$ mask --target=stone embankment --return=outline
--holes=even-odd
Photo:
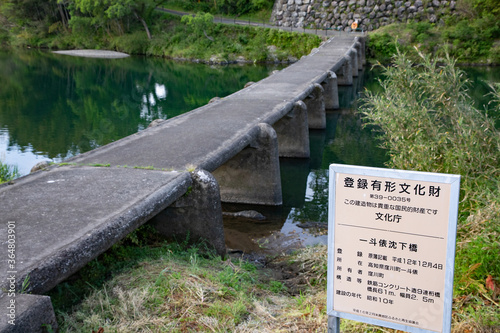
[[[358,28],[364,31],[370,31],[395,22],[405,22],[410,19],[435,23],[439,22],[443,16],[452,14],[456,9],[456,1],[422,0],[401,1],[393,0],[351,0],[347,1],[313,0],[276,0],[271,19],[274,24],[285,27],[297,27],[325,29],[333,29],[347,31],[351,31],[352,22],[357,22]]]

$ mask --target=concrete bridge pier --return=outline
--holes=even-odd
[[[330,70],[326,79],[322,84],[324,90],[324,94],[325,110],[339,109],[339,101],[338,90],[337,77],[335,73]]]
[[[358,53],[355,47],[353,46],[348,52],[348,56],[352,57],[351,58],[352,70],[352,76],[354,77],[358,77],[359,73],[358,72],[359,69],[358,64]]]
[[[360,49],[361,53],[361,59],[362,59],[361,63],[363,66],[366,65],[366,38],[355,37],[355,41],[360,43],[361,45]]]
[[[343,58],[343,62],[340,68],[337,70],[335,72],[337,76],[337,84],[340,85],[352,85],[353,83],[352,68],[352,60],[350,56],[346,55]]]
[[[162,234],[168,237],[176,237],[180,240],[188,238],[197,240],[202,238],[215,248],[216,252],[223,257],[226,255],[225,239],[224,234],[221,203],[218,183],[212,175],[207,171],[199,169],[191,173],[192,184],[186,193],[172,204],[150,220],[153,226]]]
[[[257,134],[253,141],[245,148],[213,172],[213,174],[220,186],[220,190],[221,200],[226,202],[267,205],[281,205],[282,201],[281,180],[280,176],[278,142],[277,135],[274,129],[269,124],[261,123],[256,126]]]
[[[292,109],[282,118],[275,123],[273,127],[277,134],[279,154],[280,157],[303,158],[308,158],[310,154],[308,120],[307,107],[303,101],[299,101],[294,104]]]
[[[358,71],[361,71],[363,68],[363,47],[362,45],[359,41],[355,43],[354,46],[356,48],[357,54],[358,58],[357,56]]]
[[[315,83],[313,88],[311,92],[308,96],[304,101],[307,108],[309,129],[322,129],[326,128],[326,116],[324,96],[324,89],[321,84]]]

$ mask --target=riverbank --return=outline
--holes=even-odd
[[[112,50],[129,54],[163,57],[170,59],[199,62],[210,64],[249,63],[289,63],[294,62],[304,55],[309,54],[310,50],[320,45],[322,38],[315,35],[259,27],[222,24],[213,22],[213,16],[209,14],[199,14],[195,16],[178,16],[156,10],[153,14],[155,24],[151,27],[152,39],[148,38],[146,32],[140,29],[133,29],[127,33],[120,33],[110,30],[106,33],[98,33],[92,25],[75,25],[71,30],[63,29],[58,29],[51,33],[29,28],[25,29],[23,34],[4,36],[4,43],[14,47],[33,48],[43,48],[53,50],[92,49]]]

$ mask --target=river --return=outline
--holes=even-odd
[[[16,165],[22,175],[28,174],[32,166],[41,161],[60,162],[67,158],[103,145],[146,128],[152,120],[171,118],[205,104],[213,97],[224,97],[242,88],[248,81],[258,81],[281,67],[274,65],[249,65],[209,66],[200,64],[175,62],[156,58],[132,57],[121,59],[95,59],[56,55],[49,52],[27,50],[14,52],[0,51],[0,158],[4,163]],[[351,87],[339,87],[340,110],[327,113],[327,130],[310,130],[311,157],[307,159],[280,159],[284,204],[276,207],[223,204],[224,211],[257,210],[267,218],[262,221],[231,217],[224,218],[227,247],[233,250],[248,252],[265,252],[288,251],[300,246],[326,242],[326,232],[328,189],[328,165],[335,163],[383,167],[387,157],[384,150],[378,148],[375,133],[368,128],[363,129],[356,111],[359,96],[364,89],[378,89],[377,80],[379,76],[376,71],[364,70]],[[470,93],[479,107],[487,107],[490,100],[488,82],[500,82],[500,68],[476,67],[467,69],[473,83]]]

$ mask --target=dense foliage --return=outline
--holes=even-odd
[[[30,0],[32,5],[18,6],[23,0],[0,0],[0,21],[7,22],[0,31],[0,42],[14,46],[59,49],[83,48],[88,49],[110,49],[133,54],[141,54],[186,59],[196,59],[208,62],[222,63],[235,61],[260,62],[293,61],[318,46],[321,40],[316,36],[265,29],[214,24],[212,14],[200,12],[197,16],[185,16],[182,20],[178,17],[155,10],[164,0],[143,0],[139,1],[123,0],[104,1],[72,0],[39,3],[35,0]],[[253,1],[251,7],[256,10],[267,7],[263,2]],[[238,4],[223,0],[217,4],[221,7]],[[193,2],[197,8],[203,8],[204,2]],[[183,1],[183,5],[189,5],[191,1]],[[208,7],[208,11],[218,12]],[[242,8],[239,12],[243,13],[246,9]]]
[[[270,10],[273,6],[275,0],[221,0],[217,1],[197,0],[167,0],[166,2],[170,7],[173,6],[186,11],[196,12],[199,11],[208,12],[212,14],[222,14],[232,16],[240,16],[244,14],[261,11],[262,10]]]
[[[500,326],[500,317],[495,282],[500,276],[500,244],[498,240],[500,236],[500,132],[495,127],[494,120],[475,108],[467,93],[467,80],[463,72],[455,67],[455,62],[449,58],[431,60],[429,56],[419,53],[420,60],[418,66],[402,53],[393,58],[393,66],[384,67],[385,80],[381,82],[383,93],[368,93],[363,108],[368,124],[380,128],[382,145],[390,152],[389,168],[456,174],[461,174],[461,189],[454,292],[455,320],[460,321],[471,321],[484,326]],[[495,94],[498,100],[500,93],[497,87]]]
[[[411,22],[407,24],[394,24],[382,28],[370,35],[369,56],[381,62],[389,62],[395,50],[396,46],[410,55],[413,60],[418,60],[418,56],[413,47],[417,46],[427,53],[442,57],[448,54],[457,59],[459,63],[471,63],[500,64],[500,7],[496,0],[458,0],[456,13],[447,17],[446,20],[433,24],[424,21],[420,22]]]

